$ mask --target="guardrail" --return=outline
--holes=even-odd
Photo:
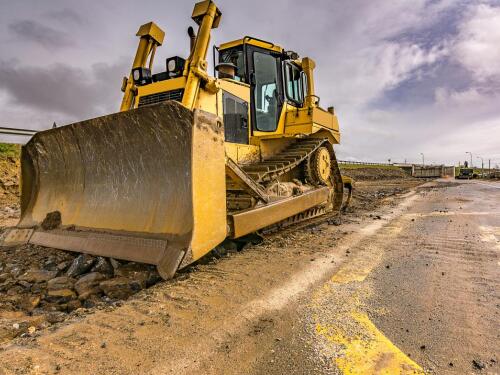
[[[5,127],[0,127],[0,134],[27,136],[31,136],[38,132],[38,130],[26,129],[15,128]]]
[[[340,164],[349,164],[368,165],[381,165],[392,166],[395,164],[391,163],[384,163],[370,162],[356,161],[338,160],[337,162]]]
[[[425,168],[432,167],[441,167],[445,165],[439,164],[436,165],[432,164],[427,164],[424,166],[420,165],[422,164],[414,163],[396,163],[374,162],[354,161],[342,160],[338,160],[336,161],[340,164],[347,164],[368,165],[380,165],[385,166],[406,167],[411,168],[412,166],[425,167]]]

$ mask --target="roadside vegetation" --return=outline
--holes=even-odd
[[[15,158],[19,157],[21,148],[20,145],[14,144],[0,143],[0,157],[6,158],[9,157],[13,157]]]

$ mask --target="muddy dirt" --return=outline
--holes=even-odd
[[[20,214],[19,205],[19,158],[17,157],[0,155],[0,227],[5,226],[15,225]]]
[[[135,301],[151,301],[141,308],[139,326],[148,331],[156,325],[163,330],[177,322],[183,323],[167,335],[188,335],[191,330],[187,316],[218,304],[221,317],[227,307],[239,311],[256,291],[263,291],[279,282],[273,275],[277,272],[283,277],[303,266],[304,262],[311,263],[322,259],[321,248],[331,248],[348,230],[349,223],[356,223],[360,217],[376,220],[373,210],[420,183],[422,181],[400,179],[396,181],[387,180],[382,184],[358,181],[352,207],[344,217],[341,226],[330,224],[327,216],[277,234],[266,235],[263,243],[256,245],[246,245],[243,251],[229,247],[224,252],[210,255],[200,262],[179,273],[175,279],[169,282],[157,282],[155,271],[147,266],[124,262],[117,265],[114,260],[84,256],[67,252],[28,245],[0,250],[0,267],[4,280],[0,280],[0,340],[5,350],[13,345],[43,347],[43,337],[53,331],[64,332],[83,319],[99,319],[114,311],[119,311],[120,318],[105,317],[106,321],[119,321],[124,308],[134,310]],[[220,290],[227,284],[223,280],[240,286],[247,285],[237,298],[229,291]],[[254,327],[256,341],[260,331],[269,325],[276,325],[273,319],[265,320]],[[111,373],[113,367],[104,361],[96,367],[88,368],[86,372],[93,372],[98,369]],[[211,286],[218,286],[202,299],[192,294]],[[27,369],[32,368],[20,357],[19,367]],[[48,372],[67,363],[64,359],[57,365]],[[137,357],[133,355],[123,363],[130,363]],[[273,264],[276,255],[281,257],[279,264]],[[67,371],[75,371],[80,367],[68,366]],[[63,345],[73,346],[75,337]],[[121,365],[113,368],[122,370],[131,367]],[[183,352],[176,349],[177,357],[181,356]],[[154,362],[149,361],[150,370],[154,367]],[[96,323],[96,327],[102,327],[102,323]],[[8,374],[13,368],[7,367]],[[158,304],[158,298],[164,301]],[[101,268],[95,268],[99,263]]]

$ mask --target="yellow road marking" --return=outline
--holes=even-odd
[[[382,251],[368,251],[358,255],[352,262],[345,263],[335,274],[332,278],[314,293],[311,306],[316,310],[313,319],[315,326],[315,334],[323,338],[323,344],[333,350],[335,364],[344,375],[380,375],[385,374],[389,375],[398,374],[404,375],[415,374],[425,374],[424,370],[397,347],[373,324],[367,315],[361,311],[362,300],[359,295],[364,291],[357,288],[349,293],[344,299],[338,301],[344,308],[329,315],[322,313],[322,304],[337,288],[348,287],[347,284],[362,282],[380,261]]]
[[[422,368],[397,348],[370,320],[366,314],[357,312],[351,314],[351,322],[355,327],[350,326],[347,330],[335,325],[326,325],[316,324],[316,333],[324,338],[333,345],[341,345],[343,348],[342,356],[336,357],[335,362],[344,375],[392,374],[425,374]],[[358,332],[353,336],[349,331]]]

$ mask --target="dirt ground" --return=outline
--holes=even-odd
[[[498,255],[494,250],[500,236],[494,212],[499,203],[496,189],[478,186],[464,186],[451,181],[418,188],[425,181],[408,178],[385,178],[357,182],[352,206],[338,225],[327,217],[318,218],[275,234],[265,235],[263,242],[245,247],[242,251],[230,250],[221,257],[212,256],[182,271],[170,282],[153,282],[127,294],[110,296],[102,288],[92,300],[95,305],[68,306],[71,301],[47,299],[48,282],[33,282],[26,295],[33,298],[39,292],[40,301],[34,310],[16,303],[3,303],[18,295],[0,291],[0,337],[0,374],[102,373],[107,374],[245,374],[438,373],[497,373],[498,315]],[[0,249],[0,265],[18,263],[23,275],[32,268],[51,260],[50,267],[76,259],[75,255],[51,249]],[[135,268],[135,264],[121,263],[108,278],[133,279],[136,274],[113,275],[122,268]],[[88,271],[74,277],[74,283],[92,273]],[[446,251],[434,248],[449,239]],[[54,278],[63,278],[69,269],[63,268]],[[465,210],[458,220],[450,215],[460,211]],[[57,288],[69,280],[58,280],[53,287]],[[482,204],[474,203],[482,196],[488,197]],[[27,288],[16,281],[15,287]]]
[[[0,226],[15,225],[19,216],[19,158],[17,157],[0,155]]]
[[[361,167],[354,165],[357,167],[347,167],[341,164],[340,167],[342,171],[342,174],[349,176],[356,180],[361,181],[365,181],[397,179],[408,179],[408,174],[403,171],[402,169],[394,167],[378,167],[374,166],[366,167]]]
[[[61,332],[79,322],[134,306],[134,300],[148,299],[152,295],[157,297],[156,289],[160,287],[162,299],[166,298],[172,302],[151,306],[153,319],[141,318],[154,325],[179,320],[183,323],[170,335],[176,336],[176,331],[182,337],[190,332],[192,325],[187,317],[195,313],[190,311],[186,317],[184,310],[198,309],[203,305],[227,307],[223,302],[225,293],[231,295],[233,291],[214,290],[211,295],[201,299],[191,294],[217,281],[236,282],[230,274],[238,279],[251,278],[245,282],[247,293],[238,290],[239,297],[231,303],[234,309],[238,309],[258,291],[262,292],[275,283],[273,275],[280,274],[283,278],[302,266],[301,260],[313,263],[319,249],[333,247],[335,242],[345,234],[344,225],[358,220],[361,213],[371,219],[377,219],[371,212],[386,200],[408,190],[421,182],[413,179],[386,180],[381,184],[375,181],[357,182],[352,207],[344,217],[342,226],[328,225],[324,217],[287,230],[283,233],[266,235],[264,242],[258,245],[249,245],[241,252],[230,251],[222,258],[210,256],[202,262],[183,271],[172,281],[159,283],[153,270],[141,268],[138,264],[122,262],[118,267],[109,267],[110,260],[106,260],[105,270],[95,270],[97,259],[89,259],[93,263],[84,270],[68,276],[71,266],[77,262],[77,254],[28,245],[2,249],[0,256],[0,339],[3,351],[15,347],[33,346],[51,332]],[[125,293],[119,293],[124,289],[122,284],[110,292],[99,287],[102,282],[125,278],[141,282],[135,289],[129,286]],[[332,229],[336,234],[326,239],[319,238],[324,226]],[[256,283],[259,269],[267,273],[267,283]],[[81,298],[77,285],[80,279],[84,279],[84,296],[89,298]],[[33,369],[25,363],[19,367],[30,373]],[[269,262],[274,255],[278,255],[279,263]],[[97,283],[92,275],[101,274]],[[111,372],[108,364],[99,364]],[[93,294],[85,294],[88,290],[99,291]],[[264,320],[263,325],[275,324]],[[16,221],[15,211],[10,219]],[[7,373],[15,369],[6,367]],[[182,357],[182,351],[177,350],[177,354]],[[218,324],[216,319],[210,324]],[[91,275],[89,283],[85,281]],[[152,359],[151,366],[156,362]],[[228,261],[237,263],[232,265]]]

